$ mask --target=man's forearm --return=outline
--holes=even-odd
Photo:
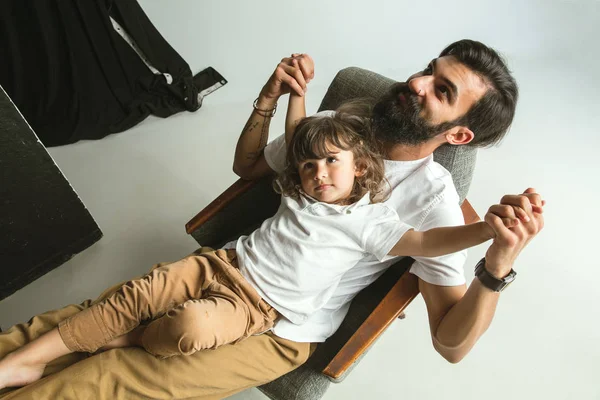
[[[464,285],[456,286],[440,286],[419,280],[419,287],[427,306],[432,337],[434,346],[439,353],[450,362],[458,362],[470,351],[480,337],[488,328],[494,316],[500,294],[484,286],[476,277],[467,290]],[[485,219],[494,231],[494,241],[486,252],[484,268],[499,280],[506,277],[510,272],[518,255],[531,239],[537,235],[544,225],[542,210],[544,203],[539,194],[529,187],[522,195],[504,195],[500,204],[490,207]],[[519,223],[506,227],[507,219],[515,219],[514,210],[515,206],[524,210],[527,218],[520,218]]]
[[[268,110],[272,110],[277,103],[277,99],[273,99],[265,98],[261,96],[257,103],[257,108],[264,111],[253,110],[247,122],[242,131],[237,143],[234,160],[233,171],[239,176],[243,178],[250,179],[254,178],[253,174],[254,168],[259,160],[268,141],[269,129],[270,122],[272,117]]]
[[[449,310],[438,324],[436,331],[432,333],[434,345],[437,351],[449,361],[454,363],[460,361],[472,348],[483,333],[488,329],[494,316],[499,297],[499,293],[493,291],[482,285],[478,278],[474,279],[462,299]]]

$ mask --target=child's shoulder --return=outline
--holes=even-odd
[[[399,217],[395,209],[388,205],[384,203],[380,202],[374,203],[370,202],[361,206],[360,207],[361,211],[369,218],[374,220],[378,218],[387,218],[392,217],[399,218]]]

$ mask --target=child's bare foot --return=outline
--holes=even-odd
[[[36,381],[42,377],[46,364],[27,362],[21,355],[19,351],[14,352],[9,354],[0,361],[0,389],[8,387],[20,387]]]

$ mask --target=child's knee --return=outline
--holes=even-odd
[[[214,307],[209,300],[205,300],[199,301],[191,300],[168,312],[167,315],[177,332],[176,338],[178,343],[178,347],[180,352],[187,355],[199,350],[210,349],[214,349],[224,344],[233,342],[240,338],[245,332],[245,326],[240,318],[229,318],[228,313],[219,312],[218,308]]]

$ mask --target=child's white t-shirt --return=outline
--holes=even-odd
[[[433,159],[432,155],[422,159],[410,161],[400,161],[384,160],[385,172],[393,193],[385,204],[396,210],[401,220],[420,231],[443,226],[453,226],[465,224],[459,204],[459,197],[454,186],[451,174]],[[347,271],[341,279],[332,296],[322,308],[309,317],[307,321],[300,325],[285,319],[280,319],[273,328],[274,333],[281,337],[298,342],[323,342],[334,333],[341,324],[349,308],[351,300],[364,288],[376,280],[390,266],[396,261],[398,257],[386,257],[383,262],[372,257],[366,257]],[[465,285],[464,266],[468,253],[464,250],[459,252],[433,258],[417,257],[409,271],[428,283],[444,286]],[[264,152],[267,163],[276,172],[282,171],[285,165],[286,148],[283,134],[269,143]],[[324,111],[316,115],[331,115],[333,111]]]
[[[323,203],[303,195],[297,200],[283,196],[280,208],[275,216],[263,222],[261,227],[248,236],[241,237],[236,243],[236,251],[241,272],[263,298],[281,314],[294,324],[302,324],[317,310],[321,309],[331,297],[343,275],[366,256],[373,256],[379,260],[383,260],[406,231],[413,227],[401,222],[395,210],[383,204],[370,204],[368,193],[355,204],[344,206]]]

